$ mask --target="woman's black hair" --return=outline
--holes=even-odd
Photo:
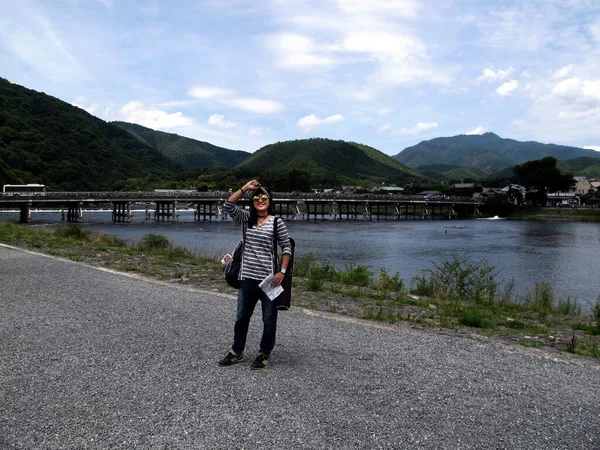
[[[266,194],[269,198],[269,205],[267,211],[268,215],[274,215],[274,205],[272,197],[270,193],[264,188],[260,187],[250,193],[250,197],[249,220],[248,224],[250,228],[256,226],[258,222],[258,217],[257,212],[254,205],[253,197],[257,195]]]

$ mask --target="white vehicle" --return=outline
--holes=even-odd
[[[27,184],[21,185],[11,184],[3,185],[3,192],[2,190],[4,196],[45,196],[47,188],[46,185],[38,184]]]

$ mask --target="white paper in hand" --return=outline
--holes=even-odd
[[[258,286],[263,290],[270,300],[273,300],[282,293],[284,289],[283,289],[281,285],[273,286],[274,275],[268,275]]]

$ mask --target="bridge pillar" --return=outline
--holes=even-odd
[[[338,212],[339,207],[338,203],[334,202],[331,202],[330,205],[329,219],[332,220],[334,220],[338,218],[339,210]]]
[[[372,220],[372,218],[371,205],[367,202],[366,202],[363,207],[364,212],[363,215],[363,219],[366,220]]]
[[[281,217],[285,217],[287,219],[291,219],[296,217],[299,212],[298,208],[297,201],[278,201],[275,205],[275,213]]]
[[[113,223],[121,223],[125,222],[129,223],[132,219],[132,216],[130,207],[130,203],[127,201],[113,201],[113,210],[112,217]]]
[[[65,216],[64,208],[61,212],[61,221],[66,219],[69,223],[82,221],[83,215],[81,206],[81,202],[69,202],[67,205],[67,211]]]
[[[20,223],[27,223],[31,222],[31,215],[30,204],[22,204],[20,207]]]
[[[202,201],[197,203],[194,213],[194,220],[198,221],[203,220],[207,220],[211,221],[213,216],[221,217],[225,220],[226,214],[224,208],[217,203],[213,201]],[[216,212],[213,212],[213,205],[215,208]]]
[[[155,212],[154,217],[156,221],[176,221],[178,216],[176,209],[175,201],[156,201],[156,208]]]

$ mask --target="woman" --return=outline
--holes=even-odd
[[[271,195],[263,188],[257,180],[251,180],[231,195],[225,203],[225,211],[236,221],[240,223],[245,231],[245,240],[239,277],[241,282],[238,294],[237,312],[234,330],[234,341],[231,349],[225,357],[219,361],[218,366],[229,366],[242,361],[250,320],[257,302],[261,301],[263,322],[264,327],[258,355],[250,368],[256,370],[264,369],[270,361],[270,356],[275,344],[277,317],[276,301],[271,301],[258,285],[269,275],[274,275],[273,285],[281,285],[289,262],[291,247],[286,226],[281,218],[275,218]],[[250,196],[251,200],[249,211],[242,209],[236,204],[247,192],[251,192]],[[282,248],[281,268],[277,270],[277,262],[274,257],[274,240]],[[276,220],[277,236],[274,236]]]

